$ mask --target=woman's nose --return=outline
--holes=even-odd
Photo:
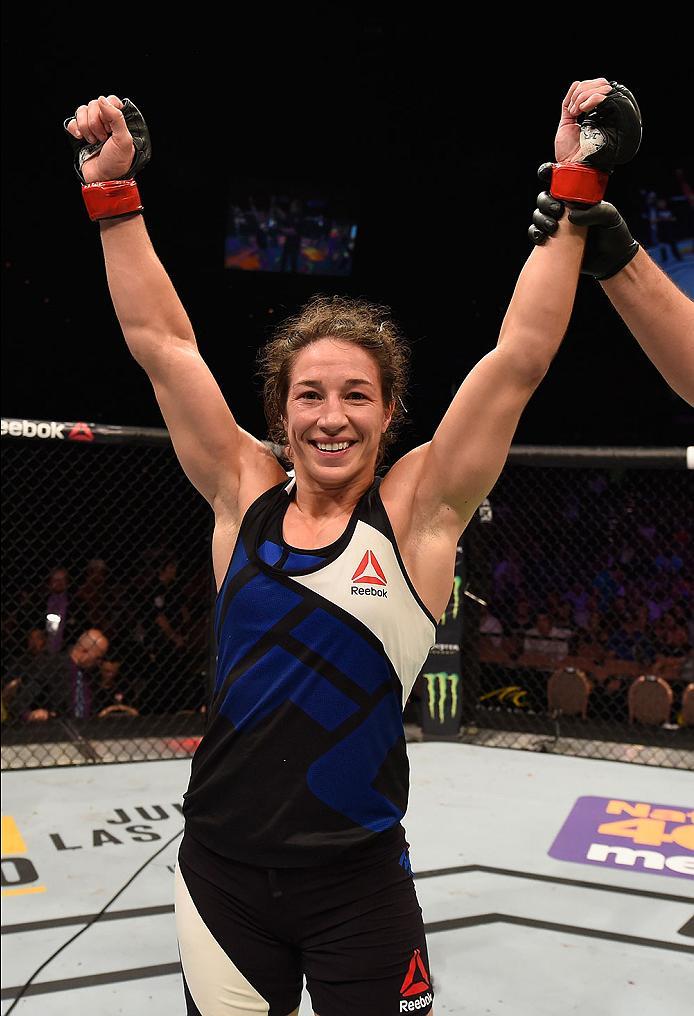
[[[326,401],[319,422],[320,425],[330,429],[337,429],[343,426],[346,421],[346,415],[340,399]]]

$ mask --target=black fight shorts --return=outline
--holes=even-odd
[[[403,1013],[430,1014],[433,996],[421,909],[417,900],[404,832],[401,845],[388,858],[370,862],[354,858],[311,868],[265,869],[220,857],[187,835],[181,843],[176,874],[176,919],[188,1016],[239,1016],[250,1013],[287,1016],[299,1007],[304,974],[315,1013],[319,1016],[398,1016]]]

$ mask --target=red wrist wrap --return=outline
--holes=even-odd
[[[607,173],[579,163],[552,164],[552,176],[550,190],[551,196],[565,201],[583,204],[595,204],[600,202],[604,196],[609,178]]]
[[[135,179],[127,179],[91,183],[82,186],[82,193],[89,216],[92,221],[97,221],[103,219],[115,218],[142,211],[143,208]]]

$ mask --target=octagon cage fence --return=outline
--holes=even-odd
[[[694,769],[694,541],[692,537],[694,449],[513,447],[499,481],[462,536],[451,599],[437,629],[436,642],[404,710],[408,739],[437,739]],[[166,430],[3,418],[2,769],[11,769],[191,756],[203,734],[215,663],[212,623],[215,599],[210,552],[212,512],[182,474]]]

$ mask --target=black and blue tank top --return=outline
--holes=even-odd
[[[284,514],[295,493],[294,480],[273,487],[258,498],[246,512],[216,606],[217,669],[207,729],[193,759],[191,777],[184,805],[187,832],[216,853],[250,864],[281,868],[332,862],[343,850],[378,854],[403,834],[400,822],[407,808],[410,774],[401,712],[434,641],[435,623],[407,576],[376,481],[357,504],[345,531],[331,546],[309,551],[288,547],[282,536]]]

